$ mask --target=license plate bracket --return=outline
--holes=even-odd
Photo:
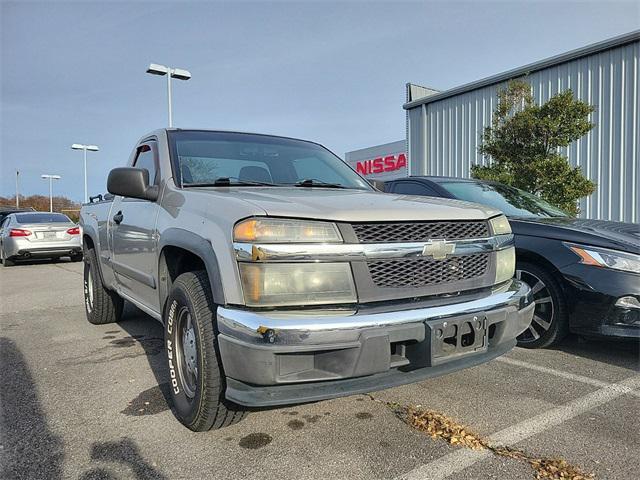
[[[431,347],[431,365],[437,365],[461,357],[481,353],[487,351],[488,343],[488,337],[487,318],[485,314],[475,314],[435,321],[426,322],[430,329]]]

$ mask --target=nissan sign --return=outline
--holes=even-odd
[[[406,141],[400,141],[368,148],[345,153],[345,159],[348,164],[361,175],[368,179],[386,181],[408,176],[408,163],[406,149]]]
[[[407,165],[406,156],[404,152],[397,155],[389,155],[385,157],[380,157],[356,162],[356,171],[364,176],[386,172],[390,172],[402,169],[406,169]]]

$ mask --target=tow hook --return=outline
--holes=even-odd
[[[261,327],[258,327],[257,332],[262,335],[263,339],[269,343],[274,343],[276,339],[276,332],[272,329],[263,326],[259,326]]]

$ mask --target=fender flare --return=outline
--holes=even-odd
[[[83,254],[85,247],[85,237],[89,237],[93,243],[93,247],[96,253],[97,265],[97,270],[103,285],[107,285],[104,280],[104,276],[102,271],[102,267],[100,259],[100,246],[98,234],[95,228],[91,225],[82,224],[82,240]]]
[[[162,309],[169,292],[169,283],[168,272],[163,271],[161,262],[163,254],[162,253],[165,247],[177,247],[186,250],[200,258],[203,262],[205,266],[209,280],[212,295],[214,302],[218,305],[224,305],[225,301],[224,290],[217,257],[213,248],[210,242],[204,238],[190,231],[179,228],[170,228],[162,232],[158,246],[158,272],[160,303]]]

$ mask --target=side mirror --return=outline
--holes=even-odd
[[[372,180],[367,180],[370,185],[377,190],[382,191],[380,192],[385,192],[385,183],[384,181],[371,179]]]
[[[119,195],[124,197],[135,198],[154,201],[158,198],[158,188],[154,186],[149,186],[149,173],[147,169],[128,167],[122,167],[111,170],[108,177],[107,186],[108,192],[114,195]]]

